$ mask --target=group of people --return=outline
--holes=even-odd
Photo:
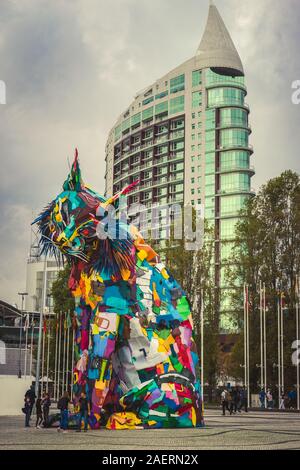
[[[291,390],[287,393],[282,393],[279,400],[279,408],[280,410],[291,409],[296,409],[297,407],[297,394],[296,390]],[[274,399],[273,394],[270,388],[268,388],[266,393],[263,389],[262,389],[259,394],[259,398],[261,406],[262,409],[266,408],[269,409],[273,409],[275,400]]]
[[[30,427],[30,421],[34,405],[36,406],[36,428],[40,428],[43,423],[43,427],[47,427],[48,423],[50,406],[51,406],[51,402],[49,394],[45,393],[41,396],[36,397],[35,390],[34,386],[32,385],[25,394],[24,399],[24,406],[23,411],[25,415],[25,427]]]
[[[85,392],[83,391],[81,394],[78,404],[78,417],[77,432],[80,432],[82,427],[82,421],[84,424],[84,432],[87,432],[88,428],[88,417],[90,410],[90,404]],[[68,392],[65,392],[58,402],[57,406],[60,411],[60,425],[57,429],[58,431],[67,432],[69,421],[69,412],[70,398]]]
[[[45,393],[41,396],[36,397],[34,385],[33,384],[25,394],[24,399],[24,406],[23,411],[25,415],[25,427],[30,427],[30,421],[34,406],[35,404],[36,416],[36,428],[40,428],[40,426],[47,427],[49,423],[49,412],[51,404],[49,393]],[[90,410],[90,404],[85,392],[82,392],[77,406],[77,417],[78,421],[77,426],[77,431],[80,432],[82,427],[82,421],[85,425],[83,426],[85,433],[88,429],[88,417]],[[69,409],[71,402],[68,392],[65,392],[58,402],[57,407],[60,412],[60,423],[58,429],[60,431],[67,432],[69,421],[69,415],[70,417]]]
[[[233,412],[235,415],[238,411],[240,414],[243,408],[245,412],[248,412],[248,407],[247,390],[244,388],[235,387],[231,388],[224,388],[221,394],[221,398],[222,412],[225,417],[227,410],[232,416]]]

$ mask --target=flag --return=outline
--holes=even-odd
[[[43,321],[43,333],[45,334],[47,331],[47,322],[45,318]]]
[[[68,329],[72,324],[70,316],[70,312],[68,310],[68,312],[65,316],[64,325],[64,329]]]

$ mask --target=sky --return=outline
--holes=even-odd
[[[104,193],[105,145],[108,133],[118,117],[128,106],[136,93],[195,54],[206,23],[209,0],[25,0],[0,0],[0,79],[6,83],[7,104],[0,104],[0,148],[1,170],[0,203],[0,299],[12,303],[18,303],[18,292],[26,288],[26,264],[30,243],[30,221],[59,191],[68,171],[68,160],[72,161],[74,148],[78,146],[84,181],[100,192]],[[251,109],[252,142],[255,152],[252,162],[256,169],[253,186],[256,190],[269,179],[288,169],[300,172],[299,148],[300,106],[292,104],[292,82],[300,79],[300,0],[214,0],[229,30],[240,55],[245,69],[248,91],[247,101]]]

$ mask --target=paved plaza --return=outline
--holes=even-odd
[[[121,431],[110,431],[105,429],[86,433],[78,433],[69,430],[66,434],[58,433],[56,429],[43,429],[37,430],[33,427],[27,429],[23,428],[24,417],[0,417],[0,449],[4,450],[25,449],[35,450],[52,449],[60,449],[64,450],[79,449],[102,450],[188,450],[217,450],[221,449],[228,450],[253,449],[262,450],[295,449],[300,450],[300,415],[292,413],[260,412],[252,412],[248,414],[237,415],[222,417],[220,410],[205,410],[206,427],[201,429],[145,430]]]

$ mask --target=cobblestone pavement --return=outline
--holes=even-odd
[[[264,412],[251,412],[247,414],[236,415],[223,417],[219,410],[206,410],[205,414],[206,426],[202,429],[143,430],[123,431],[111,431],[104,429],[80,434],[70,430],[66,434],[58,433],[56,429],[43,429],[37,430],[33,427],[25,429],[23,417],[0,417],[0,449],[29,449],[33,450],[54,449],[129,450],[199,450],[203,449],[214,450],[224,449],[229,450],[247,449],[254,450],[300,449],[300,414]]]

